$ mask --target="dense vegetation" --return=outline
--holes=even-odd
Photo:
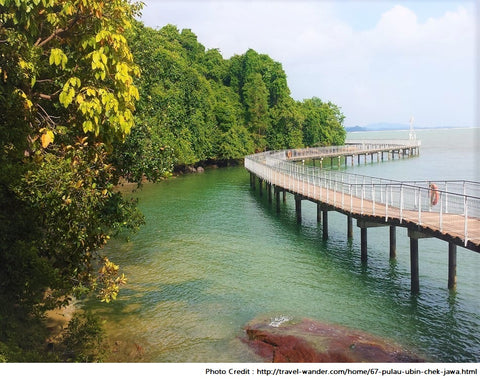
[[[150,29],[133,20],[140,8],[128,0],[0,0],[0,188],[0,361],[98,360],[97,350],[87,338],[101,336],[101,329],[90,315],[74,317],[55,354],[45,351],[48,330],[43,328],[42,319],[46,311],[69,303],[72,298],[94,293],[105,303],[115,299],[120,287],[126,280],[116,265],[101,255],[100,250],[113,235],[124,229],[136,229],[143,221],[134,203],[115,189],[120,177],[139,182],[144,177],[155,181],[170,174],[175,166],[190,165],[200,162],[235,160],[255,151],[317,145],[340,144],[344,142],[343,116],[338,107],[315,98],[299,102],[291,99],[282,65],[252,50],[225,60],[217,49],[206,50],[191,31],[168,25],[160,30]]]
[[[137,23],[127,38],[133,54],[142,72],[137,82],[140,94],[136,115],[136,125],[126,142],[115,150],[115,166],[123,168],[122,174],[130,180],[139,180],[143,174],[149,179],[154,180],[164,175],[176,165],[189,165],[204,161],[224,161],[240,159],[247,155],[258,151],[324,145],[343,145],[346,133],[342,125],[344,117],[337,105],[314,98],[298,102],[291,98],[286,75],[281,64],[271,59],[268,55],[260,54],[251,49],[244,54],[224,59],[217,49],[206,50],[189,29],[179,30],[170,24],[157,31]]]
[[[142,221],[135,206],[113,189],[118,175],[109,158],[114,145],[123,140],[134,125],[133,114],[139,94],[133,80],[140,73],[123,33],[130,28],[136,9],[126,0],[99,1],[67,0],[0,0],[0,99],[2,111],[0,117],[0,360],[16,361],[43,360],[44,332],[39,323],[45,311],[68,303],[73,295],[79,296],[94,290],[103,301],[114,299],[124,279],[116,265],[99,255],[98,251],[116,231],[123,227],[135,227]]]

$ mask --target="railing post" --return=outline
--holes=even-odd
[[[349,187],[350,201],[350,212],[353,212],[353,199],[352,188],[351,190],[352,185],[350,184],[349,183]]]
[[[385,221],[389,220],[388,219],[388,185],[385,185]]]
[[[445,186],[445,213],[448,213],[448,185],[446,181]]]
[[[306,194],[305,193],[305,167],[306,166],[302,165],[302,195]]]
[[[372,211],[374,216],[376,215],[375,210],[375,184],[372,183]]]
[[[466,247],[468,240],[467,234],[468,230],[468,212],[467,201],[467,197],[468,196],[464,195],[464,244]],[[465,187],[465,184],[464,185]]]
[[[364,186],[362,183],[361,188],[362,186],[361,191],[361,213],[363,216],[364,212]]]
[[[418,204],[418,224],[421,225],[421,206],[422,208],[421,203],[421,189],[419,189]]]
[[[300,169],[297,164],[296,167],[296,178],[297,190],[297,194],[300,193]]]
[[[403,184],[401,184],[400,187],[400,222],[404,221],[403,220],[403,215],[404,197],[403,188]]]
[[[440,232],[443,232],[443,203],[444,193],[442,192],[440,192],[440,204],[439,221],[439,226]]]
[[[393,205],[393,186],[391,186],[390,189],[390,200],[392,207]]]
[[[277,169],[275,172],[275,182],[276,186],[278,186],[279,178],[280,173],[279,172]]]
[[[336,206],[336,200],[337,196],[336,198],[337,190],[337,181],[334,181],[334,199],[333,203],[334,201],[334,206]]]
[[[329,194],[330,180],[327,181],[327,178],[325,178],[326,182],[326,192],[327,190],[326,196],[326,200],[328,204],[329,201]]]
[[[299,191],[298,174],[298,170],[297,165],[295,165],[294,170],[294,181],[293,186],[294,192],[298,193]],[[297,187],[295,191],[295,183]]]
[[[319,172],[319,176],[318,180],[319,190],[319,195],[318,193],[319,200],[321,200],[323,195],[323,173],[320,169]]]
[[[316,199],[316,185],[315,181],[317,176],[316,175],[316,170],[312,171],[314,172],[312,180],[313,180],[313,198]]]

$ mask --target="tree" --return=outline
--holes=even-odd
[[[267,133],[268,150],[276,150],[288,148],[301,148],[303,145],[302,141],[303,139],[302,125],[304,117],[296,103],[290,97],[270,109],[271,126]]]
[[[226,60],[224,60],[221,54],[218,49],[208,49],[203,57],[200,62],[203,69],[203,73],[208,80],[212,80],[222,85],[226,78],[228,69]]]
[[[138,107],[137,119],[141,125],[146,125],[145,136],[154,137],[159,153],[172,152],[170,162],[180,165],[191,164],[217,156],[215,138],[218,134],[216,128],[214,111],[216,99],[211,85],[216,81],[205,77],[211,67],[202,66],[203,63],[208,63],[204,47],[198,43],[195,35],[189,30],[179,31],[174,25],[168,25],[157,31],[143,26],[141,23],[137,23],[129,38],[136,60],[142,68],[143,74],[137,83],[141,97]],[[150,180],[154,178],[148,174],[151,172],[146,166],[145,173]],[[165,175],[174,168],[165,167]],[[126,148],[140,145],[131,144],[127,143]],[[134,152],[123,152],[128,155],[132,156]],[[209,54],[209,58],[215,59],[215,55]]]
[[[343,145],[347,133],[343,127],[344,116],[338,106],[330,102],[324,103],[318,98],[305,99],[300,105],[302,112],[305,116],[303,124],[303,141],[306,146]]]
[[[256,144],[262,151],[265,147],[263,141],[262,143],[266,131],[269,125],[268,110],[269,110],[268,103],[268,90],[259,73],[253,73],[248,76],[243,87],[243,95],[246,111],[245,116],[246,122],[251,133],[255,136]]]
[[[218,150],[219,158],[225,160],[234,160],[243,159],[246,155],[254,153],[254,143],[251,135],[246,128],[242,126],[234,125],[227,131],[221,134],[220,143]]]
[[[8,344],[12,351],[29,349],[30,339],[19,343],[18,334],[26,325],[18,325],[19,320],[42,315],[45,310],[68,303],[72,295],[94,290],[106,303],[115,298],[119,287],[125,280],[118,267],[98,254],[98,250],[121,228],[135,228],[143,221],[133,202],[125,199],[113,189],[119,175],[109,161],[113,144],[124,139],[134,125],[133,111],[139,94],[133,80],[139,73],[123,33],[129,28],[139,7],[126,0],[0,0],[0,100],[3,111],[0,116],[0,227],[0,341]]]

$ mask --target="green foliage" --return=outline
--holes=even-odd
[[[131,130],[134,122],[133,114],[139,94],[134,82],[139,73],[124,35],[139,8],[126,0],[1,0],[0,27],[0,102],[2,110],[0,117],[0,339],[9,351],[0,355],[7,360],[36,360],[32,352],[37,352],[43,337],[24,327],[35,325],[44,311],[69,302],[78,289],[97,290],[105,301],[114,298],[123,279],[113,271],[98,274],[97,270],[104,262],[97,252],[111,236],[123,229],[136,229],[142,221],[134,201],[123,198],[115,189],[119,173],[111,163],[111,154],[114,144],[119,144]]]
[[[135,29],[129,38],[133,52],[142,71],[142,75],[137,83],[141,95],[137,115],[139,123],[144,126],[143,132],[146,137],[156,141],[155,146],[160,154],[173,151],[175,157],[163,161],[178,164],[188,164],[209,158],[215,155],[212,137],[216,132],[215,118],[214,114],[215,100],[209,80],[200,73],[197,62],[205,56],[204,47],[198,43],[194,34],[187,30],[180,32],[173,26],[168,26],[156,32],[137,23]],[[159,178],[163,175],[167,175],[174,168],[170,166],[152,176],[152,170],[146,168],[145,175],[150,179]],[[128,144],[120,148],[119,154],[125,156],[135,154],[129,149],[143,144],[132,144]],[[132,135],[130,139],[137,138]]]
[[[300,105],[302,112],[305,116],[305,120],[303,124],[303,133],[304,137],[303,141],[306,146],[341,145],[345,142],[346,132],[343,125],[344,116],[336,105],[330,102],[324,103],[319,98],[315,98],[305,100]]]
[[[323,144],[342,143],[343,117],[333,104],[329,103],[327,107],[305,106],[300,102],[295,102],[291,97],[282,65],[264,54],[259,54],[251,49],[242,55],[235,55],[226,61],[216,49],[207,50],[197,41],[197,37],[188,28],[180,31],[173,25],[167,25],[158,31],[136,23],[133,31],[128,37],[136,62],[142,69],[142,76],[137,80],[140,96],[136,118],[140,129],[129,136],[126,144],[117,150],[118,162],[129,169],[124,174],[127,178],[137,180],[143,175],[153,180],[169,175],[175,165],[193,164],[199,161],[237,159],[257,151],[300,147],[310,144],[312,130],[329,135],[318,140]],[[310,116],[312,112],[317,112],[320,123]],[[320,132],[324,128],[329,130]]]
[[[251,135],[245,127],[241,126],[234,126],[227,131],[221,134],[220,144],[219,149],[219,158],[225,160],[237,159],[241,159],[252,152],[254,149],[254,142]]]
[[[269,129],[267,138],[269,145],[269,149],[274,149],[297,148],[302,147],[302,137],[303,139],[302,127],[303,117],[298,106],[293,100],[289,99],[275,106],[271,112],[272,123],[273,127]]]
[[[252,73],[246,78],[245,83],[242,89],[244,102],[246,109],[246,122],[249,127],[249,129],[252,133],[256,133],[260,136],[264,135],[269,125],[268,91],[260,73]]]
[[[0,105],[0,307],[0,360],[39,360],[43,333],[29,334],[23,325],[35,326],[44,311],[68,303],[73,295],[95,292],[105,303],[115,299],[121,286],[126,280],[117,266],[97,253],[111,237],[123,230],[134,230],[144,223],[135,202],[114,189],[120,177],[140,183],[144,178],[154,181],[170,175],[176,165],[189,165],[200,161],[239,159],[256,151],[300,147],[304,145],[342,144],[344,140],[343,116],[337,106],[314,99],[296,103],[290,96],[285,73],[281,64],[251,49],[225,60],[217,49],[206,50],[191,30],[168,25],[159,30],[148,28],[133,19],[141,7],[126,0],[0,0]],[[84,320],[74,320],[65,344],[81,348],[67,357],[71,361],[97,360],[99,354],[80,337],[99,334],[98,326],[86,316]]]
[[[69,362],[75,362],[77,363],[84,362],[92,363],[105,361],[106,353],[106,347],[104,343],[105,334],[103,330],[102,324],[99,318],[90,312],[83,313],[77,312],[70,321],[62,340],[59,344],[59,349],[62,361]]]
[[[158,131],[156,122],[152,125],[146,121],[138,121],[131,133],[123,144],[116,146],[112,160],[114,164],[118,169],[119,175],[129,182],[136,182],[140,184],[144,178],[150,181],[157,181],[168,176],[173,170],[176,161],[174,148],[168,145],[170,141],[163,135],[162,131]],[[176,143],[174,138],[171,143]]]

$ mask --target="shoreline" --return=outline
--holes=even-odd
[[[177,165],[169,176],[160,179],[156,181],[151,181],[144,177],[140,182],[131,182],[122,177],[119,179],[118,184],[114,188],[119,191],[124,190],[132,189],[133,192],[139,189],[142,185],[156,183],[190,174],[198,174],[202,173],[206,170],[211,170],[228,167],[235,167],[243,165],[243,159],[230,159],[226,160],[209,160],[201,161],[191,164],[187,164]]]

